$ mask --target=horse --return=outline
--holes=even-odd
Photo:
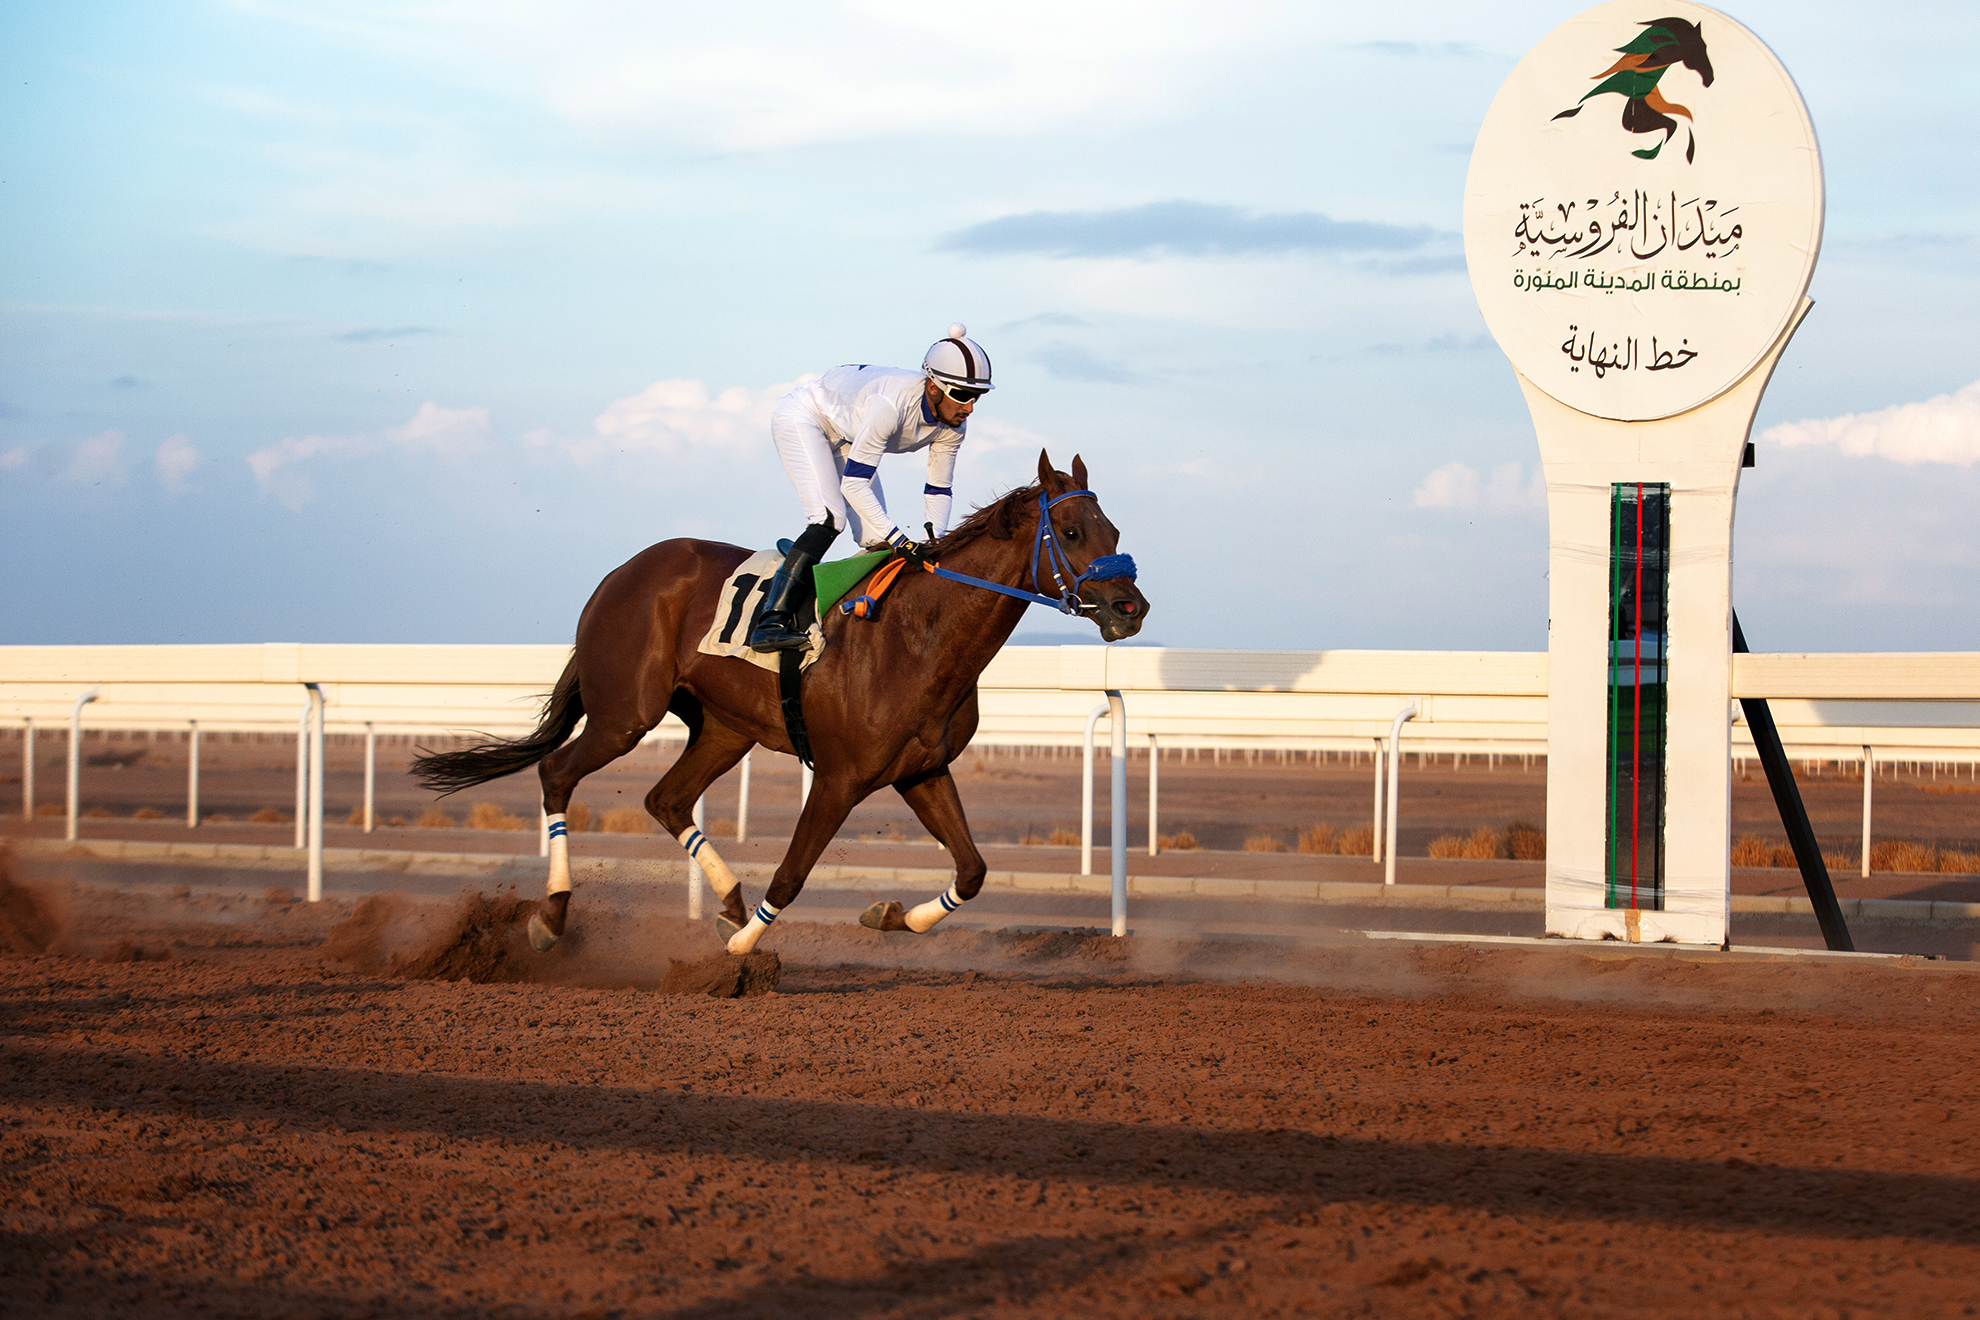
[[[1664,133],[1663,139],[1651,147],[1630,152],[1635,157],[1654,160],[1676,131],[1675,114],[1693,120],[1689,108],[1665,100],[1657,84],[1673,64],[1682,64],[1697,73],[1704,87],[1710,88],[1715,77],[1700,27],[1683,19],[1667,18],[1638,23],[1645,29],[1626,45],[1615,49],[1622,57],[1592,79],[1601,84],[1582,96],[1575,106],[1552,117],[1556,120],[1577,116],[1586,101],[1598,95],[1617,94],[1626,98],[1621,118],[1622,127],[1631,134]],[[1695,128],[1689,131],[1686,158],[1688,164],[1695,158]]]
[[[670,710],[688,726],[686,749],[646,795],[645,808],[703,869],[722,904],[717,923],[730,954],[746,954],[802,890],[808,874],[854,806],[884,786],[892,786],[954,860],[955,878],[947,892],[908,911],[898,903],[875,903],[860,920],[874,929],[923,933],[980,891],[987,868],[974,843],[949,766],[968,745],[978,724],[977,680],[1034,599],[1092,617],[1106,642],[1137,635],[1150,608],[1077,455],[1068,474],[1056,470],[1041,449],[1037,482],[984,505],[934,544],[928,573],[902,572],[874,619],[826,611],[823,653],[804,671],[803,716],[814,752],[815,776],[789,846],[761,902],[751,912],[736,878],[692,820],[692,808],[708,787],[756,745],[796,755],[780,703],[778,676],[743,658],[705,655],[696,648],[714,620],[724,585],[751,552],[735,545],[692,539],[665,540],[644,550],[603,578],[579,617],[573,654],[547,698],[537,728],[525,737],[415,758],[414,775],[423,786],[446,794],[537,766],[552,839],[546,894],[527,923],[531,944],[542,953],[567,930],[571,892],[565,812],[581,779],[634,749]]]

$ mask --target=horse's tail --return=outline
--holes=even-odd
[[[423,788],[447,794],[514,773],[534,765],[565,742],[585,712],[579,686],[577,660],[574,654],[545,702],[537,728],[526,737],[508,741],[492,741],[457,751],[421,754],[413,760],[413,777]]]

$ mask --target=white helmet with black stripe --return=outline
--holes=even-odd
[[[951,325],[947,336],[931,345],[922,362],[924,374],[946,393],[953,394],[958,391],[982,393],[993,389],[991,361],[981,346],[967,336],[967,326],[957,323]]]

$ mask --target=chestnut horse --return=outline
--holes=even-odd
[[[978,724],[977,679],[1020,621],[1029,600],[926,573],[903,572],[871,621],[827,610],[824,651],[804,674],[803,709],[815,760],[815,778],[789,847],[761,904],[751,913],[735,878],[691,820],[694,802],[755,745],[793,753],[782,715],[777,675],[742,658],[703,655],[696,648],[714,620],[723,585],[750,552],[732,545],[679,538],[650,547],[604,578],[580,616],[573,655],[551,693],[536,731],[524,738],[417,758],[414,773],[425,787],[451,793],[537,764],[552,838],[547,896],[529,922],[532,944],[545,951],[564,933],[571,898],[564,813],[580,779],[631,751],[670,709],[688,726],[686,749],[646,796],[645,807],[702,867],[720,897],[730,953],[746,953],[802,889],[810,870],[855,805],[891,784],[955,861],[955,882],[947,893],[905,912],[899,903],[875,904],[861,921],[878,929],[923,932],[979,891],[987,868],[973,842],[949,765],[966,748]],[[1088,489],[1084,462],[1075,456],[1070,475],[1054,470],[1041,450],[1037,485],[1012,492],[978,510],[934,546],[941,568],[1016,590],[1053,594],[1094,619],[1108,642],[1140,631],[1149,606],[1116,551],[1120,534]]]

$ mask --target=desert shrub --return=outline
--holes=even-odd
[[[113,815],[106,807],[96,806],[80,813],[83,818],[94,819],[108,819]]]
[[[1824,861],[1832,876],[1846,872],[1855,872],[1860,866],[1860,855],[1852,855],[1840,852],[1824,853]]]
[[[1249,852],[1283,852],[1288,850],[1284,842],[1276,834],[1265,833],[1251,836],[1244,841],[1243,850]]]
[[[1546,836],[1544,830],[1523,821],[1515,821],[1508,825],[1505,832],[1506,855],[1513,859],[1533,861],[1544,860],[1546,855]]]
[[[1054,828],[1049,837],[1048,842],[1053,845],[1066,846],[1072,846],[1081,844],[1081,835],[1065,828]]]
[[[654,820],[643,809],[632,807],[616,807],[604,813],[601,825],[603,832],[625,834],[648,834],[654,831]]]
[[[1754,836],[1740,836],[1732,845],[1730,861],[1733,866],[1748,867],[1766,866],[1771,864],[1772,846],[1766,841]]]
[[[275,808],[265,807],[258,810],[248,818],[252,823],[272,824],[288,823],[293,819],[290,815]]]
[[[1158,835],[1158,848],[1162,850],[1175,851],[1185,851],[1198,850],[1201,846],[1192,833],[1185,831],[1179,831],[1172,835]]]
[[[453,828],[457,822],[452,816],[437,807],[430,807],[418,818],[417,825],[422,828]]]
[[[734,818],[722,817],[717,819],[707,831],[711,835],[717,837],[726,837],[733,836],[737,828],[737,822]]]
[[[1935,849],[1907,840],[1892,840],[1872,845],[1872,870],[1888,871],[1927,872],[1938,870],[1938,857]]]
[[[1360,856],[1373,856],[1373,830],[1371,826],[1358,826],[1342,832],[1339,837],[1339,851],[1341,855]]]
[[[406,817],[399,815],[394,815],[384,822],[388,827],[397,828],[406,828],[408,823]]]
[[[465,823],[467,828],[481,830],[518,831],[527,828],[528,824],[524,819],[508,812],[496,803],[484,801],[473,804]]]
[[[66,815],[66,805],[62,803],[54,803],[44,802],[37,806],[36,815],[40,817],[58,817]]]
[[[1433,858],[1461,858],[1464,854],[1465,841],[1461,836],[1447,834],[1434,839],[1429,846],[1429,856]]]
[[[1330,824],[1323,822],[1317,826],[1299,831],[1296,850],[1300,853],[1328,855],[1336,852],[1338,847],[1335,832]]]
[[[1942,873],[1957,874],[1980,874],[1980,854],[1949,850],[1939,853],[1939,868]]]
[[[150,806],[139,808],[133,815],[133,819],[146,821],[163,819],[163,813]]]
[[[1482,825],[1465,840],[1461,855],[1467,859],[1480,860],[1496,859],[1505,856],[1503,839],[1498,831]]]
[[[574,800],[569,803],[565,811],[567,828],[570,833],[580,833],[592,830],[597,827],[589,804]]]
[[[1784,868],[1791,869],[1798,868],[1798,861],[1791,846],[1785,843],[1774,845],[1769,863],[1775,868]]]

